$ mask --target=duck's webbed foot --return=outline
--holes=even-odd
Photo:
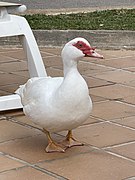
[[[51,137],[49,132],[44,129],[43,130],[43,131],[46,135],[48,139],[48,145],[45,150],[46,150],[47,153],[52,152],[63,152],[64,153],[66,149],[66,148],[64,145],[63,147],[57,143],[53,141]]]
[[[49,142],[48,145],[45,150],[47,150],[45,151],[50,153],[51,152],[60,152],[64,153],[66,148],[62,147],[58,144],[55,142]]]
[[[73,131],[69,130],[65,140],[60,144],[62,144],[67,147],[69,148],[73,146],[82,146],[85,144],[83,143],[78,141],[73,137],[72,132]]]

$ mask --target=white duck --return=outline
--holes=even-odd
[[[62,55],[64,70],[64,77],[37,77],[29,79],[26,84],[22,86],[15,92],[21,96],[23,106],[23,110],[26,116],[27,116],[35,123],[39,125],[43,128],[43,132],[47,135],[48,139],[48,145],[46,148],[46,152],[52,152],[54,151],[65,152],[65,147],[70,147],[76,145],[83,145],[75,140],[72,135],[72,129],[76,128],[82,124],[89,116],[92,109],[92,102],[89,93],[87,85],[85,81],[78,71],[77,66],[79,60],[86,56],[94,57],[99,58],[103,58],[103,56],[95,52],[95,48],[92,48],[88,42],[88,41],[83,38],[75,38],[69,42],[65,45],[62,51]],[[68,133],[64,142],[64,146],[53,141],[49,133],[62,131],[67,129]]]

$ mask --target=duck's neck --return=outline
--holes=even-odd
[[[72,99],[72,97],[80,96],[80,93],[85,94],[85,93],[88,94],[88,91],[87,86],[85,81],[79,72],[77,68],[78,61],[70,60],[69,62],[65,61],[63,61],[64,67],[64,79],[59,89],[57,90],[61,93],[59,94],[63,94],[65,98],[65,93],[67,99],[70,98]],[[79,89],[78,87],[79,85]]]
[[[64,70],[64,78],[69,74],[73,72],[79,74],[77,67],[77,62],[73,60],[71,60],[67,62],[63,60],[63,62],[64,68],[63,66]]]

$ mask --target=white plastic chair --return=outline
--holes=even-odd
[[[31,78],[32,77],[42,77],[47,76],[45,68],[43,63],[42,58],[35,39],[31,29],[28,23],[25,18],[20,16],[8,14],[8,10],[10,9],[21,12],[25,10],[26,10],[26,6],[18,4],[0,2],[0,37],[14,36],[18,36],[25,52],[27,57],[28,63],[28,70]],[[0,111],[22,108],[21,100],[19,95],[15,94],[11,94],[13,95],[1,96],[0,99]]]

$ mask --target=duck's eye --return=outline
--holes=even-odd
[[[80,47],[84,46],[82,44],[78,44],[78,47],[82,48]]]

